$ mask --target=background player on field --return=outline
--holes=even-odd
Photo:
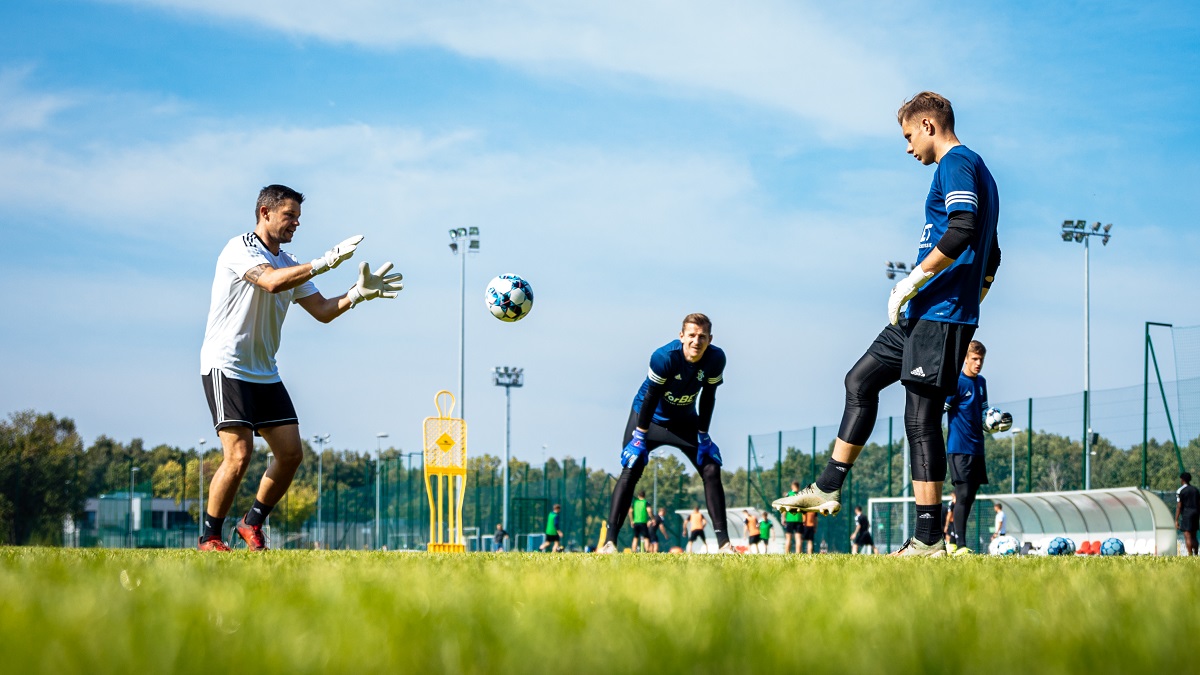
[[[1188,556],[1194,556],[1198,554],[1197,531],[1200,526],[1200,490],[1191,484],[1192,477],[1189,472],[1180,473],[1181,487],[1177,489],[1176,528],[1184,534],[1185,546]]]
[[[954,533],[948,548],[955,556],[972,553],[965,536],[970,514],[980,486],[989,483],[984,452],[984,413],[989,407],[986,379],[980,374],[986,355],[986,348],[981,342],[973,340],[969,343],[968,352],[959,375],[957,390],[944,401],[948,419],[947,458],[954,491],[953,511],[949,521]],[[998,432],[1011,428],[1012,420],[1011,415],[1004,413]]]
[[[284,496],[303,457],[296,412],[278,373],[275,357],[280,341],[282,324],[291,303],[296,303],[321,322],[328,323],[358,303],[378,297],[394,298],[401,287],[399,274],[385,276],[392,263],[386,263],[373,275],[365,262],[360,265],[358,281],[345,295],[330,299],[322,296],[310,279],[351,258],[362,236],[347,239],[320,257],[303,264],[279,246],[290,243],[300,223],[302,194],[280,184],[261,189],[256,206],[256,223],[254,231],[231,238],[218,257],[201,357],[202,382],[223,451],[223,460],[212,479],[198,547],[202,550],[229,550],[222,537],[223,523],[249,466],[255,434],[266,440],[273,457],[261,480],[254,504],[234,528],[253,551],[267,548],[262,525],[275,504]]]
[[[705,315],[696,313],[684,318],[679,338],[656,350],[651,357],[648,375],[635,397],[624,436],[624,448],[621,455],[623,469],[612,494],[606,541],[599,553],[615,553],[617,537],[631,503],[632,493],[646,466],[649,452],[658,446],[667,445],[677,447],[696,468],[702,479],[708,509],[721,553],[736,553],[728,541],[726,508],[719,449],[708,434],[714,408],[716,388],[722,383],[726,359],[724,352],[711,344],[711,322]]]
[[[961,144],[954,133],[954,115],[950,102],[938,94],[924,91],[902,105],[896,116],[907,143],[907,152],[924,165],[938,163],[925,204],[924,223],[919,236],[916,269],[893,288],[888,302],[889,323],[846,376],[846,405],[831,460],[816,482],[794,496],[777,499],[775,507],[833,514],[840,510],[840,487],[872,432],[878,411],[878,392],[899,380],[906,390],[905,419],[918,521],[913,536],[897,553],[901,555],[945,555],[939,515],[947,459],[940,421],[945,397],[953,392],[968,344],[978,324],[979,306],[1001,261],[996,231],[999,203],[996,184],[980,156]]]
[[[545,551],[548,547],[553,552],[558,552],[564,550],[561,541],[563,534],[559,525],[559,520],[562,508],[560,504],[554,504],[551,511],[547,516],[547,522],[545,528],[545,540],[539,547],[539,551]]]
[[[789,553],[793,552],[797,554],[801,553],[801,537],[803,530],[803,514],[797,511],[788,511],[783,515],[785,538],[785,553]],[[795,496],[800,491],[800,484],[797,482],[793,482],[787,496]]]
[[[852,533],[851,538],[851,554],[857,554],[861,552],[866,553],[873,553],[874,546],[871,532],[870,523],[861,506],[855,506],[855,529]]]
[[[651,515],[645,492],[639,491],[631,506],[628,514],[633,527],[633,534],[632,551],[637,552],[648,552],[651,536],[650,527]]]
[[[702,514],[699,506],[695,506],[692,512],[685,520],[683,534],[687,542],[687,552],[694,553],[694,543],[698,538],[707,553],[707,544],[705,532],[707,521],[704,515]]]
[[[744,512],[744,525],[746,530],[747,542],[748,548],[752,548],[755,552],[760,552],[761,534],[759,526],[759,520],[755,511],[751,509]]]
[[[769,553],[769,543],[771,535],[771,530],[774,526],[769,517],[769,513],[763,512],[759,513],[759,528],[762,553]]]

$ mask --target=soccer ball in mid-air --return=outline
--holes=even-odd
[[[1054,537],[1047,546],[1045,552],[1048,555],[1069,555],[1074,554],[1075,548],[1073,544],[1069,539],[1062,537]]]
[[[491,314],[502,321],[515,322],[525,317],[531,309],[533,304],[533,294],[531,286],[522,277],[512,274],[503,274],[494,278],[489,283],[485,292],[485,301]]]
[[[1100,550],[1100,554],[1103,556],[1114,556],[1123,555],[1126,553],[1124,544],[1120,539],[1113,537],[1105,540],[1102,544]]]
[[[1004,556],[1018,554],[1020,549],[1020,542],[1014,537],[1005,535],[1005,536],[998,537],[989,544],[989,554]]]
[[[991,407],[984,412],[983,425],[983,429],[988,433],[993,433],[1006,431],[1012,427],[1013,421],[1012,415],[1001,411],[997,408]]]

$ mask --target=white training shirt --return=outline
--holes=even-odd
[[[1002,535],[1006,534],[1006,516],[1004,511],[997,511],[995,518],[995,533],[998,535]]]
[[[229,378],[258,383],[280,382],[275,358],[280,342],[281,328],[290,304],[319,291],[310,280],[293,289],[271,294],[242,278],[249,270],[265,263],[276,269],[300,265],[295,257],[283,250],[273,255],[253,231],[231,239],[218,257],[212,291],[210,307],[201,354],[201,374],[207,374],[216,368]]]

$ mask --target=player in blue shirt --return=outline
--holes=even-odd
[[[846,405],[831,460],[813,485],[773,503],[779,510],[836,514],[840,509],[840,487],[871,433],[877,416],[879,391],[899,381],[906,389],[905,422],[918,520],[914,535],[897,553],[903,555],[941,556],[946,552],[940,524],[941,494],[946,472],[946,456],[941,421],[945,397],[954,391],[958,372],[978,323],[979,305],[989,288],[1000,261],[997,228],[999,200],[995,182],[980,156],[962,145],[954,133],[954,115],[950,101],[937,94],[924,91],[902,105],[896,116],[908,145],[907,152],[924,165],[938,164],[925,204],[925,216],[918,243],[917,264],[912,274],[895,285],[888,302],[889,323],[846,376]]]
[[[970,513],[980,486],[989,483],[984,453],[985,411],[989,408],[986,380],[981,374],[987,350],[982,343],[974,340],[969,343],[968,352],[959,376],[956,391],[945,399],[948,423],[947,458],[954,491],[952,552],[955,556],[972,553],[967,545],[966,532]],[[1005,431],[1012,426],[1012,416],[1005,412],[996,431]]]
[[[702,478],[710,518],[722,553],[734,553],[727,532],[727,518],[719,449],[708,434],[715,403],[716,388],[722,383],[726,359],[724,352],[711,344],[711,321],[704,314],[691,314],[684,318],[679,338],[658,349],[651,355],[648,376],[635,396],[624,436],[621,459],[623,468],[612,494],[606,541],[598,553],[615,553],[617,537],[631,505],[634,489],[644,470],[651,450],[662,445],[675,446],[689,459]]]

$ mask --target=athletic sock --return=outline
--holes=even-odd
[[[222,539],[222,530],[225,519],[224,517],[219,518],[211,516],[206,511],[204,515],[203,526],[204,531],[202,537],[204,539],[209,539],[213,538]]]
[[[823,492],[830,493],[840,489],[852,465],[831,459],[822,473],[815,483],[818,488]]]
[[[273,507],[266,505],[255,499],[252,506],[244,518],[245,523],[253,527],[262,526]]]
[[[932,505],[928,506],[916,505],[916,527],[914,535],[915,539],[926,545],[934,544],[943,536],[938,522],[941,509],[940,505]]]

